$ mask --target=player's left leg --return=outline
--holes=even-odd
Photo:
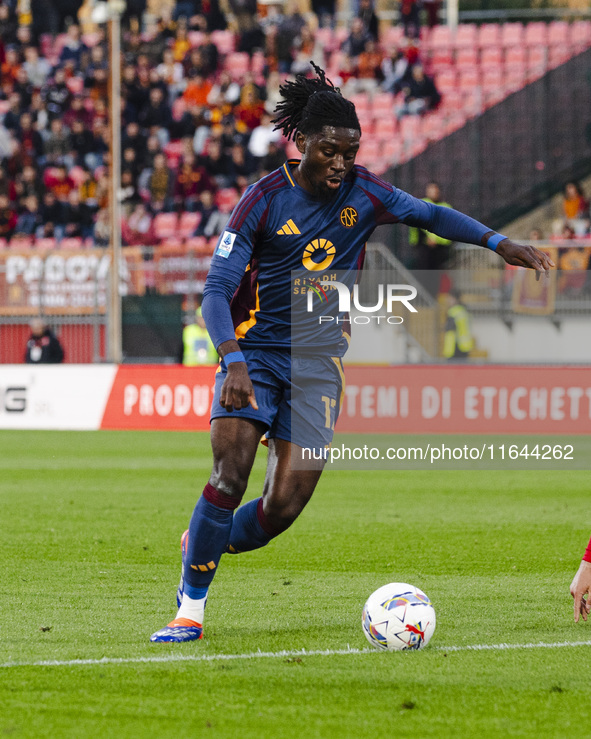
[[[243,505],[235,512],[227,550],[231,553],[238,553],[253,550],[264,546],[272,539],[287,529],[294,522],[310,499],[316,487],[324,465],[324,461],[318,460],[313,469],[293,469],[291,456],[300,454],[301,448],[286,440],[275,438],[269,440],[269,450],[266,476],[262,496]]]

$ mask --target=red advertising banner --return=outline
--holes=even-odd
[[[347,366],[345,371],[347,383],[341,412],[336,428],[337,432],[370,433],[482,433],[591,434],[591,370],[587,367],[539,367],[450,365],[432,366],[406,365],[389,367]],[[100,427],[108,429],[208,430],[215,367],[147,366],[124,365],[119,367]]]
[[[118,369],[106,406],[101,425],[102,429],[177,430],[208,430],[215,372],[215,366],[199,367],[144,365],[121,365]]]
[[[591,372],[588,367],[470,366],[464,365],[418,366],[345,367],[347,384],[343,405],[337,426],[338,432],[371,433],[526,433],[591,434]]]

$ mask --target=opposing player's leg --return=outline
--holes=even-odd
[[[183,556],[183,583],[181,603],[175,619],[164,628],[152,635],[151,642],[189,641],[202,638],[202,624],[208,589],[214,576],[222,554],[226,548],[232,524],[233,511],[237,508],[246,489],[260,438],[265,429],[264,425],[250,419],[230,417],[213,419],[212,424],[211,439],[214,462],[211,477],[193,511]]]

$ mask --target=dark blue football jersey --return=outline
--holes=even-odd
[[[292,160],[248,188],[233,212],[215,250],[205,288],[203,306],[209,332],[216,347],[225,341],[236,338],[242,347],[260,347],[291,348],[291,319],[292,273],[298,270],[320,280],[328,273],[361,270],[366,241],[378,225],[397,222],[423,227],[442,236],[477,243],[490,229],[456,211],[424,202],[396,188],[362,167],[355,165],[333,198],[328,201],[316,199],[296,183],[291,171],[300,162]],[[327,340],[318,336],[318,345]],[[231,321],[227,308],[229,302]]]

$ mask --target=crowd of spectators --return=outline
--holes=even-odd
[[[318,27],[335,25],[335,0],[312,0],[311,8],[304,12],[295,0],[263,6],[264,14],[253,3],[231,0],[227,13],[222,12],[216,0],[181,0],[169,10],[163,5],[159,18],[146,13],[145,1],[128,2],[122,33],[121,138],[122,171],[120,192],[125,218],[123,233],[125,244],[149,243],[157,239],[152,218],[160,212],[197,213],[194,235],[210,237],[222,230],[232,206],[248,184],[285,162],[285,144],[271,122],[281,81],[289,74],[309,71],[311,59],[326,66],[329,52],[318,40]],[[107,245],[109,164],[108,48],[105,27],[81,28],[77,14],[81,3],[50,2],[47,6],[31,2],[31,10],[24,14],[13,0],[0,3],[0,239],[79,239],[88,244]],[[417,2],[409,0],[400,3],[406,38],[401,47],[384,54],[372,0],[359,0],[358,12],[338,48],[332,50],[336,60],[331,69],[346,95],[380,89],[399,94],[398,116],[422,113],[438,105],[440,96],[420,62]],[[228,60],[238,56],[231,49],[248,54],[248,67],[234,70]],[[41,19],[46,10],[49,14],[46,25]]]

